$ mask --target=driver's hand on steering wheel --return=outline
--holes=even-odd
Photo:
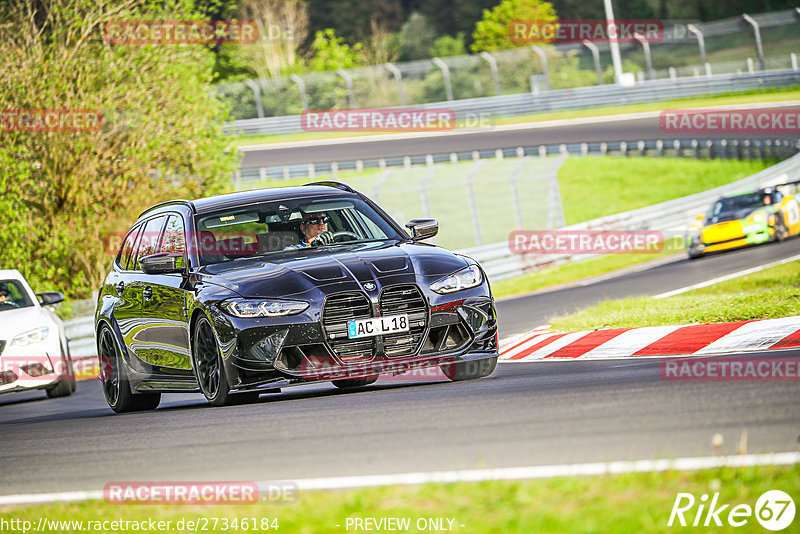
[[[334,237],[332,233],[328,231],[323,231],[309,244],[312,246],[320,246],[329,245],[334,243]]]

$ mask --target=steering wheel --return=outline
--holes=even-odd
[[[342,242],[346,240],[337,239],[340,237],[348,237],[353,238],[348,240],[358,240],[362,238],[353,232],[345,231],[338,231],[332,233],[335,242]]]

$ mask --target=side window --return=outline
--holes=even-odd
[[[132,255],[141,226],[136,226],[129,231],[117,256],[117,264],[121,269],[126,269]]]
[[[127,267],[132,270],[140,270],[139,259],[157,252],[161,235],[161,231],[166,220],[166,214],[152,219],[146,223],[138,241],[138,244],[135,261]]]
[[[182,216],[173,214],[169,216],[161,241],[159,249],[160,252],[167,252],[184,254],[186,251],[186,246],[184,230],[184,224]]]

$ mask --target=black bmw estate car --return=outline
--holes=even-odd
[[[375,382],[380,374],[399,374],[422,366],[439,366],[452,381],[485,377],[494,370],[498,356],[496,311],[486,275],[475,261],[422,241],[437,234],[439,224],[433,219],[411,220],[403,229],[370,199],[339,182],[317,182],[306,186],[249,191],[189,201],[177,200],[159,204],[145,211],[127,233],[98,298],[95,321],[102,384],[108,404],[116,412],[157,408],[162,392],[201,392],[213,406],[254,400],[260,394],[311,381],[330,381],[338,387],[357,387]]]

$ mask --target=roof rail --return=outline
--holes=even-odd
[[[325,186],[332,187],[349,192],[358,194],[356,191],[346,184],[336,181],[318,181],[310,183],[304,184],[302,186]]]
[[[195,207],[191,201],[183,199],[174,199],[157,204],[152,206],[141,212],[137,219],[140,218],[149,212],[168,205],[175,204],[181,205],[185,205],[191,208],[194,213]]]

